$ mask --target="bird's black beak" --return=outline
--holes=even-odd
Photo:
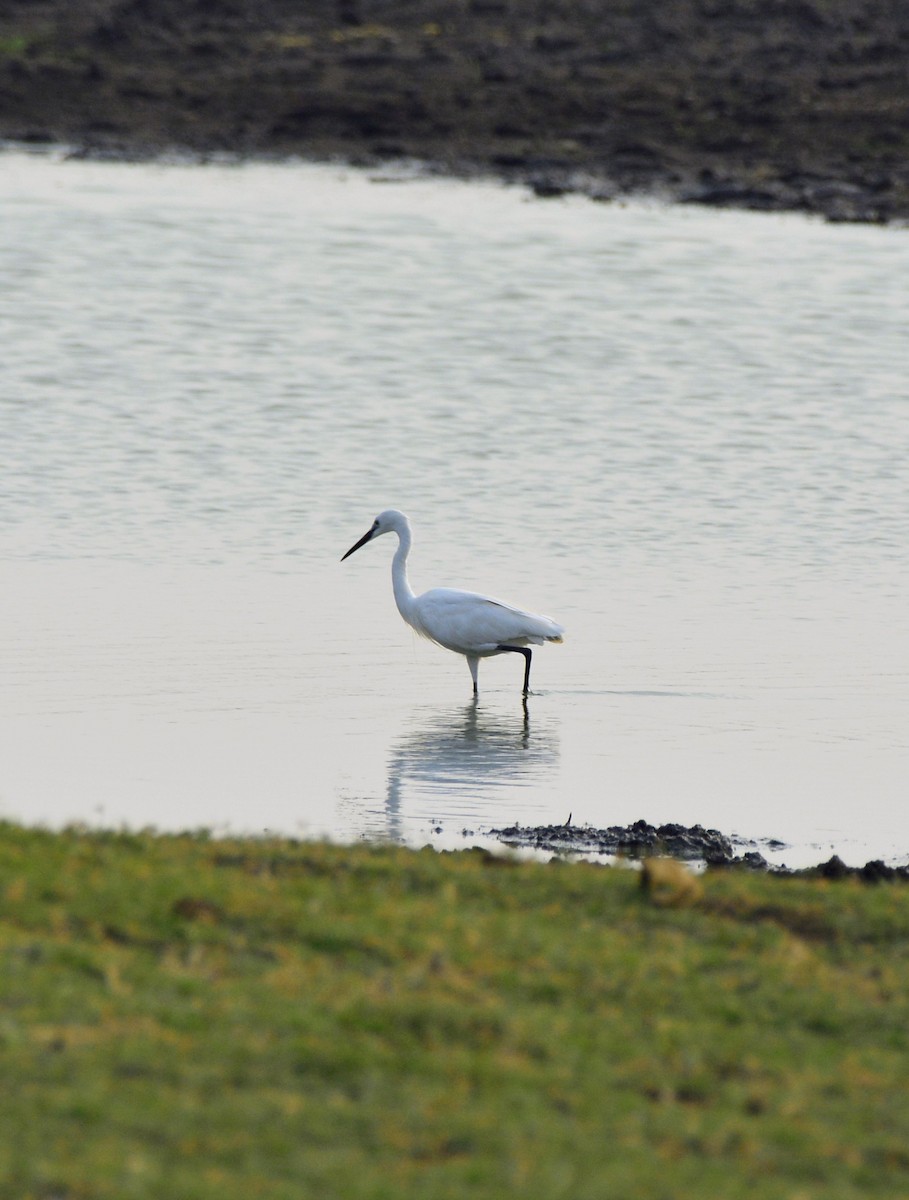
[[[371,527],[364,536],[360,538],[342,557],[341,561],[343,561],[357,550],[368,542],[372,538],[375,531],[375,527]]]

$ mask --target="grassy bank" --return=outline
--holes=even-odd
[[[502,864],[477,851],[456,855],[276,842],[220,842],[198,838],[44,833],[0,825],[0,1055],[0,1196],[55,1198],[410,1197],[735,1198],[893,1196],[909,1194],[909,889],[717,874],[692,891],[643,892],[636,873],[581,865]]]

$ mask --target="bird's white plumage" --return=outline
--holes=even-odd
[[[501,601],[477,593],[437,587],[416,597],[411,622],[418,631],[443,647],[458,653],[485,656],[501,652],[500,647],[504,644],[515,646],[541,645],[546,641],[562,641],[562,628],[548,617],[527,613]]]
[[[408,518],[397,510],[386,510],[378,516],[370,529],[343,557],[347,557],[367,542],[385,533],[398,533],[399,544],[392,563],[392,576],[395,599],[402,618],[421,635],[452,651],[466,656],[476,692],[477,686],[477,666],[479,658],[514,651],[524,654],[526,664],[524,685],[525,693],[529,685],[530,655],[529,646],[562,641],[563,627],[546,616],[530,613],[498,600],[477,593],[447,588],[434,588],[418,596],[413,593],[407,578],[406,563],[413,539]]]

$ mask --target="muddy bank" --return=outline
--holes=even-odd
[[[628,0],[351,0],[205,0],[6,0],[0,7],[0,139],[69,143],[89,153],[147,155],[182,148],[198,154],[293,155],[367,162],[414,158],[453,173],[480,171],[528,183],[542,197],[574,188],[605,199],[640,190],[710,205],[816,212],[837,220],[889,221],[909,218],[909,89],[905,85],[909,8],[900,0],[664,0],[643,6]]]
[[[797,870],[770,864],[756,848],[737,855],[733,839],[719,831],[696,825],[689,827],[674,823],[655,826],[643,819],[627,826],[612,826],[602,829],[586,826],[563,825],[528,827],[517,825],[490,830],[491,834],[508,847],[549,851],[555,854],[590,854],[634,858],[662,855],[688,861],[705,863],[710,868],[741,868],[785,875],[818,876],[830,879],[856,878],[869,883],[898,880],[909,883],[909,866],[892,867],[879,860],[870,861],[861,867],[849,867],[836,855],[814,867]],[[783,849],[783,843],[767,840],[767,848]]]

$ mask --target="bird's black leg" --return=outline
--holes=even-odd
[[[529,683],[532,654],[531,650],[526,647],[519,647],[504,645],[500,645],[496,648],[502,652],[514,652],[522,654],[525,658],[525,668],[523,688],[523,696],[529,695]]]
[[[475,698],[478,696],[478,671],[479,657],[468,655],[467,660],[468,666],[471,674],[473,685],[473,694]]]

